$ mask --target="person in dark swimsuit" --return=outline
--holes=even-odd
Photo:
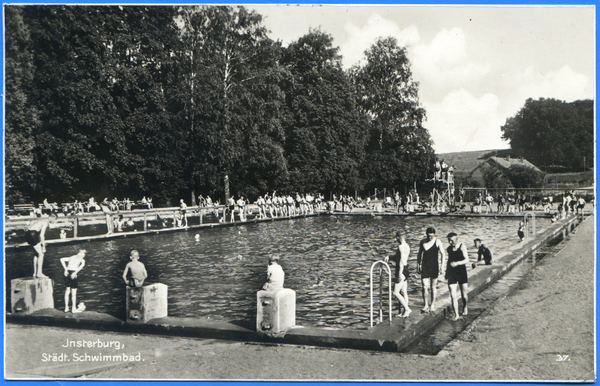
[[[468,263],[468,253],[464,243],[458,243],[458,237],[456,233],[452,232],[447,235],[449,246],[447,249],[448,255],[448,260],[445,278],[447,279],[454,315],[454,321],[459,319],[458,298],[458,291],[460,286],[461,297],[463,301],[463,310],[462,315],[468,315],[468,309],[467,305],[468,299],[468,280],[466,266]]]
[[[524,224],[525,223],[521,222],[519,224],[518,233],[517,231],[518,237],[521,239],[518,241],[522,241],[523,240],[525,236],[524,229]]]
[[[435,303],[437,295],[437,279],[440,274],[444,275],[444,270],[446,257],[444,247],[440,240],[435,237],[435,229],[429,226],[426,231],[426,238],[421,241],[417,258],[417,270],[421,275],[423,290],[424,307],[421,312],[426,312],[435,311]],[[430,295],[431,290],[431,304],[429,303]]]
[[[474,241],[475,248],[479,251],[477,251],[478,254],[477,263],[473,263],[472,266],[474,268],[481,262],[485,263],[485,265],[491,265],[492,263],[492,253],[490,249],[486,246],[483,243],[481,239],[477,238]]]

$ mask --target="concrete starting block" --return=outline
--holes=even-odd
[[[295,315],[296,291],[284,288],[279,290],[269,291],[262,290],[257,292],[257,330],[269,334],[277,334],[285,331],[291,327],[295,326]]]
[[[27,315],[39,310],[49,308],[54,308],[53,291],[53,281],[49,278],[39,278],[28,277],[24,278],[19,278],[11,280],[11,312],[17,314],[23,314]]]
[[[152,319],[164,317],[168,316],[168,286],[161,283],[156,283],[138,287],[127,287],[126,302],[126,318],[127,322],[139,322],[144,323]]]

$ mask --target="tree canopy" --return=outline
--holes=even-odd
[[[420,106],[418,98],[418,83],[413,81],[406,49],[398,46],[396,38],[377,39],[375,44],[365,52],[366,62],[364,66],[353,69],[352,74],[357,89],[359,106],[369,119],[365,161],[362,166],[368,187],[387,187],[408,186],[414,181],[422,181],[426,179],[434,165],[435,158],[429,133],[422,125],[426,117],[425,110]]]
[[[366,65],[345,71],[331,35],[315,29],[285,47],[268,37],[260,14],[242,7],[208,6],[123,6],[9,5],[5,7],[6,88],[5,157],[7,202],[12,203],[46,198],[62,202],[75,199],[152,196],[158,205],[176,201],[191,194],[210,194],[223,201],[223,177],[228,174],[233,194],[254,197],[267,191],[297,192],[351,192],[373,187],[402,187],[422,179],[433,158],[430,136],[422,124],[426,116],[418,101],[418,84],[413,81],[406,53],[393,39],[379,39],[366,53]]]
[[[547,169],[559,166],[565,167],[567,171],[582,171],[585,166],[593,166],[594,146],[594,105],[592,100],[582,100],[569,103],[554,99],[544,99],[534,100],[530,98],[526,101],[524,106],[514,117],[510,117],[502,127],[503,139],[509,140],[512,149],[516,151],[515,156],[522,156],[543,169]]]

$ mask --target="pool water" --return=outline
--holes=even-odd
[[[369,327],[369,271],[372,263],[385,257],[396,246],[394,235],[397,230],[405,231],[411,250],[409,261],[409,299],[421,299],[420,284],[416,274],[416,258],[419,242],[428,226],[434,226],[440,239],[447,245],[445,235],[451,231],[459,234],[459,241],[464,241],[473,259],[476,255],[472,240],[478,236],[496,254],[518,242],[517,231],[519,219],[470,217],[320,216],[236,226],[201,229],[64,245],[49,245],[43,271],[55,281],[55,308],[64,308],[64,277],[59,258],[74,255],[81,247],[87,250],[86,265],[79,275],[78,301],[84,301],[88,310],[107,313],[125,319],[125,288],[122,275],[132,249],[137,249],[148,272],[147,283],[158,282],[169,285],[169,316],[206,318],[253,326],[256,316],[256,293],[265,282],[268,255],[279,254],[285,274],[285,287],[297,291],[296,320],[297,325],[363,329]],[[32,275],[33,248],[6,249],[6,280]],[[543,230],[550,225],[550,219],[537,219],[537,230]],[[7,292],[7,305],[11,306]],[[378,283],[378,273],[374,279]]]

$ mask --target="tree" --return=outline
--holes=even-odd
[[[488,164],[486,164],[481,167],[482,176],[485,188],[492,189],[501,189],[510,188],[511,182],[503,172],[499,169]]]
[[[204,7],[184,8],[180,13],[182,49],[176,54],[183,65],[179,79],[183,93],[177,104],[183,108],[178,120],[187,130],[196,152],[191,153],[193,184],[199,191],[206,191],[212,194],[223,191],[222,182],[224,175],[229,175],[232,191],[241,194],[254,194],[281,185],[288,173],[282,147],[284,136],[281,120],[281,111],[284,96],[279,87],[281,70],[277,64],[278,44],[267,38],[261,15],[241,7]]]
[[[337,47],[333,47],[333,39],[330,35],[319,30],[310,30],[308,34],[293,42],[284,50],[280,62],[291,75],[286,89],[287,105],[291,115],[287,121],[286,132],[286,148],[290,180],[288,190],[304,192],[341,191],[352,191],[362,189],[362,182],[359,175],[359,169],[364,156],[365,133],[363,128],[368,124],[358,110],[355,91],[348,76],[342,69]]]
[[[39,123],[28,132],[28,125],[20,124],[14,128],[16,132],[27,132],[35,144],[33,163],[37,169],[32,199],[40,200],[45,197],[57,197],[64,200],[99,195],[110,195],[133,191],[139,193],[148,188],[146,177],[162,170],[176,170],[171,167],[165,168],[163,162],[153,162],[157,155],[176,164],[177,152],[170,146],[167,152],[146,151],[161,141],[153,141],[157,136],[146,132],[159,126],[162,135],[169,130],[169,117],[165,115],[160,74],[169,55],[165,49],[169,44],[160,31],[170,32],[169,22],[174,23],[168,11],[154,8],[137,7],[29,6],[17,8],[29,33],[26,44],[21,45],[21,56],[29,55],[31,66],[31,84],[36,85],[29,90],[27,109]],[[10,71],[18,71],[25,65],[21,62],[11,65]],[[14,110],[7,113],[10,121],[16,116]],[[19,90],[14,90],[11,96],[18,95]],[[12,167],[8,173],[16,173]],[[9,141],[17,137],[16,133]]]
[[[5,182],[5,200],[9,203],[16,203],[30,201],[38,188],[37,183],[37,170],[34,160],[35,141],[32,134],[37,131],[41,125],[39,118],[39,111],[36,106],[31,100],[31,92],[34,88],[33,79],[34,75],[33,56],[30,50],[31,40],[29,29],[23,18],[22,8],[6,6],[5,11],[6,31],[13,32],[6,35],[5,45],[6,65],[6,97],[5,144],[4,148],[6,177]]]
[[[518,189],[523,188],[537,188],[541,186],[543,181],[543,174],[531,168],[521,165],[512,165],[506,172],[506,176],[510,181],[513,187]]]
[[[409,61],[405,49],[398,46],[395,38],[379,39],[366,53],[366,62],[364,66],[352,69],[354,82],[357,88],[359,104],[364,112],[370,117],[369,134],[363,172],[368,182],[368,187],[391,187],[410,186],[414,181],[426,179],[432,169],[435,158],[429,133],[422,125],[426,117],[425,110],[419,105],[418,94],[418,83],[413,81]]]
[[[586,161],[588,165],[592,164],[594,153],[594,109],[592,100],[582,100],[569,103],[554,99],[544,99],[534,100],[530,98],[526,101],[524,106],[514,117],[510,117],[502,127],[503,134],[502,138],[509,141],[512,149],[520,156],[524,157],[541,168],[559,165],[575,171],[581,171]]]

